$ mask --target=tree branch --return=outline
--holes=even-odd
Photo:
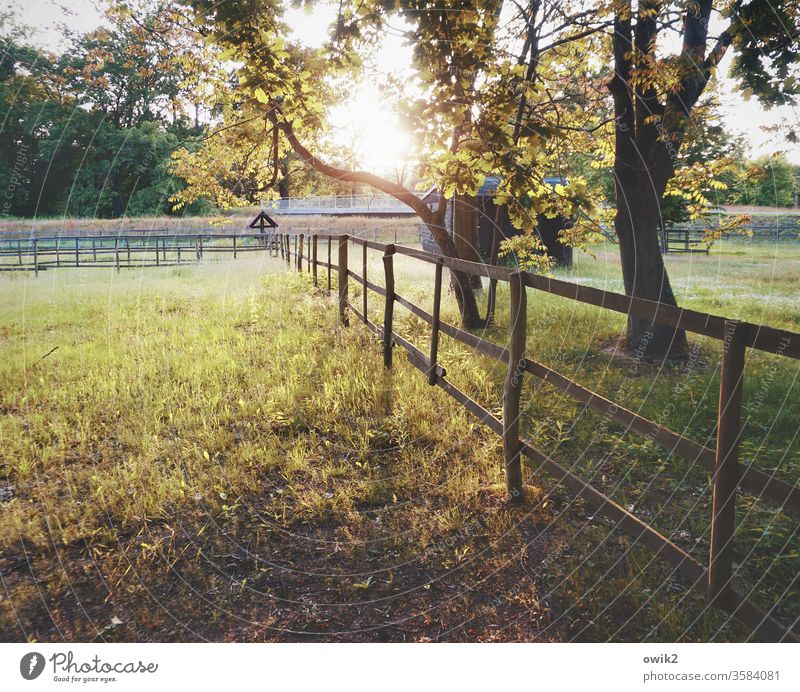
[[[297,138],[290,124],[281,121],[278,126],[285,135],[291,147],[303,161],[320,173],[336,180],[368,185],[389,195],[411,207],[428,227],[442,251],[446,256],[457,257],[456,249],[452,239],[443,227],[440,220],[444,215],[443,210],[445,206],[442,200],[439,205],[441,213],[434,212],[414,193],[401,185],[366,171],[353,171],[336,167],[326,163],[310,152]]]

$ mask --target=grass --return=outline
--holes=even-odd
[[[0,239],[4,234],[27,235],[34,231],[40,236],[64,236],[114,234],[133,229],[142,230],[165,230],[171,233],[191,232],[228,233],[247,230],[249,224],[260,210],[256,207],[246,207],[214,216],[128,217],[117,219],[55,218],[24,219],[5,218],[0,221]],[[315,215],[309,216],[271,214],[283,231],[302,233],[316,228],[319,232],[344,233],[366,237],[375,240],[389,241],[409,244],[417,241],[419,219],[415,217],[355,217]]]
[[[528,504],[518,510],[503,503],[500,442],[396,353],[394,371],[383,372],[380,347],[363,327],[340,327],[332,301],[276,259],[250,257],[183,267],[110,272],[70,269],[0,277],[5,299],[0,307],[0,594],[0,638],[11,640],[536,640],[743,640],[749,635],[742,626],[710,610],[664,565],[530,468]],[[527,380],[524,431],[534,442],[706,562],[710,498],[708,475],[579,408],[547,385]],[[529,294],[529,350],[534,358],[700,442],[713,438],[719,344],[698,337],[692,359],[680,370],[631,372],[601,348],[622,333],[624,318],[552,296]],[[800,251],[732,243],[708,256],[670,256],[669,269],[683,305],[796,330]],[[796,363],[750,352],[748,356],[743,459],[792,483],[800,476]],[[789,623],[800,614],[797,583],[800,549],[795,522],[752,497],[741,497],[737,546],[743,558],[736,585]],[[440,357],[453,381],[494,412],[500,410],[504,369],[443,336]],[[620,286],[613,247],[602,246],[561,276],[604,287]],[[397,291],[429,309],[432,270],[419,262],[397,257]],[[426,350],[428,330],[398,307],[398,330]],[[484,337],[503,343],[507,297],[500,291],[497,324]],[[369,278],[382,284],[380,255],[369,253]],[[454,301],[447,296],[442,319],[456,320]],[[370,294],[370,315],[382,313],[382,300]],[[351,247],[351,263],[360,268],[358,251]]]

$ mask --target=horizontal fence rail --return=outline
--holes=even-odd
[[[523,500],[524,489],[520,457],[526,456],[537,470],[542,470],[642,544],[651,549],[704,594],[710,603],[753,627],[753,635],[775,640],[796,640],[796,634],[732,589],[736,495],[740,490],[775,504],[784,514],[800,519],[800,488],[738,461],[738,445],[741,435],[741,410],[746,348],[800,360],[800,334],[670,306],[526,272],[431,254],[421,250],[342,235],[314,233],[310,236],[279,234],[280,255],[299,271],[311,272],[315,286],[319,285],[318,269],[327,270],[327,289],[330,293],[332,272],[337,274],[339,318],[348,325],[350,312],[382,340],[385,367],[393,366],[392,346],[403,347],[411,364],[423,373],[430,384],[439,386],[488,428],[503,438],[504,468],[510,502]],[[710,448],[646,418],[528,357],[525,350],[526,294],[528,288],[698,334],[722,341],[722,367],[720,383],[716,449]],[[520,392],[526,372],[585,406],[651,441],[666,451],[696,463],[712,474],[712,513],[709,561],[707,568],[664,535],[519,436]],[[442,268],[510,283],[510,329],[508,349],[440,320]],[[507,365],[501,420],[448,380],[446,370],[438,361],[439,332]],[[394,260],[398,254],[435,265],[433,313],[428,312],[395,291]],[[394,331],[394,305],[400,305],[432,327],[428,354]],[[384,288],[367,278],[367,250],[383,252]],[[373,324],[368,315],[368,291],[383,298],[383,325]],[[363,286],[360,306],[349,302],[349,279]],[[360,249],[361,275],[350,268],[350,244]],[[327,261],[319,261],[318,242],[325,242]],[[332,262],[332,244],[337,243],[337,263]]]

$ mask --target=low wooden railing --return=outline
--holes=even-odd
[[[677,569],[718,608],[728,611],[753,628],[754,635],[775,640],[795,640],[795,633],[732,589],[736,494],[739,489],[773,503],[792,518],[800,518],[800,488],[739,462],[738,449],[741,433],[742,388],[747,347],[800,360],[800,334],[683,309],[526,272],[435,255],[416,249],[333,234],[294,235],[279,234],[280,254],[291,267],[312,272],[314,284],[319,285],[319,268],[327,270],[327,291],[331,290],[333,270],[338,276],[338,306],[341,322],[348,324],[348,309],[382,340],[385,367],[392,368],[392,346],[404,347],[412,364],[425,374],[430,384],[439,386],[495,433],[502,436],[507,490],[511,502],[523,499],[522,455],[574,493]],[[528,357],[526,353],[527,287],[723,341],[716,446],[713,450],[638,414]],[[585,406],[643,436],[664,449],[699,464],[713,474],[712,514],[709,561],[707,568],[672,541],[543,452],[523,440],[519,436],[520,396],[525,372],[541,379]],[[442,273],[445,268],[508,283],[510,287],[510,329],[507,349],[441,320]],[[446,379],[446,372],[437,359],[440,332],[506,364],[502,421]],[[394,257],[399,254],[435,265],[432,314],[395,292]],[[394,331],[394,304],[402,306],[431,326],[430,351],[426,354]],[[367,280],[367,250],[383,252],[384,287]],[[377,325],[368,318],[368,293],[384,297],[383,325]],[[350,244],[361,246],[361,275],[350,269],[348,250]],[[348,287],[350,277],[364,286],[359,307],[350,302]],[[318,257],[320,240],[327,246],[327,261]],[[337,264],[332,263],[332,243],[338,243]]]
[[[33,237],[25,239],[0,238],[0,271],[32,271],[36,274],[49,268],[74,267],[123,268],[169,266],[201,261],[206,255],[216,253],[229,253],[235,258],[241,253],[257,251],[269,251],[276,256],[278,252],[278,237],[273,233],[204,233],[148,234],[132,232],[114,235]]]

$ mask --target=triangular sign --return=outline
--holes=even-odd
[[[266,228],[277,228],[278,224],[268,215],[263,211],[261,211],[250,224],[248,228],[264,230]]]

